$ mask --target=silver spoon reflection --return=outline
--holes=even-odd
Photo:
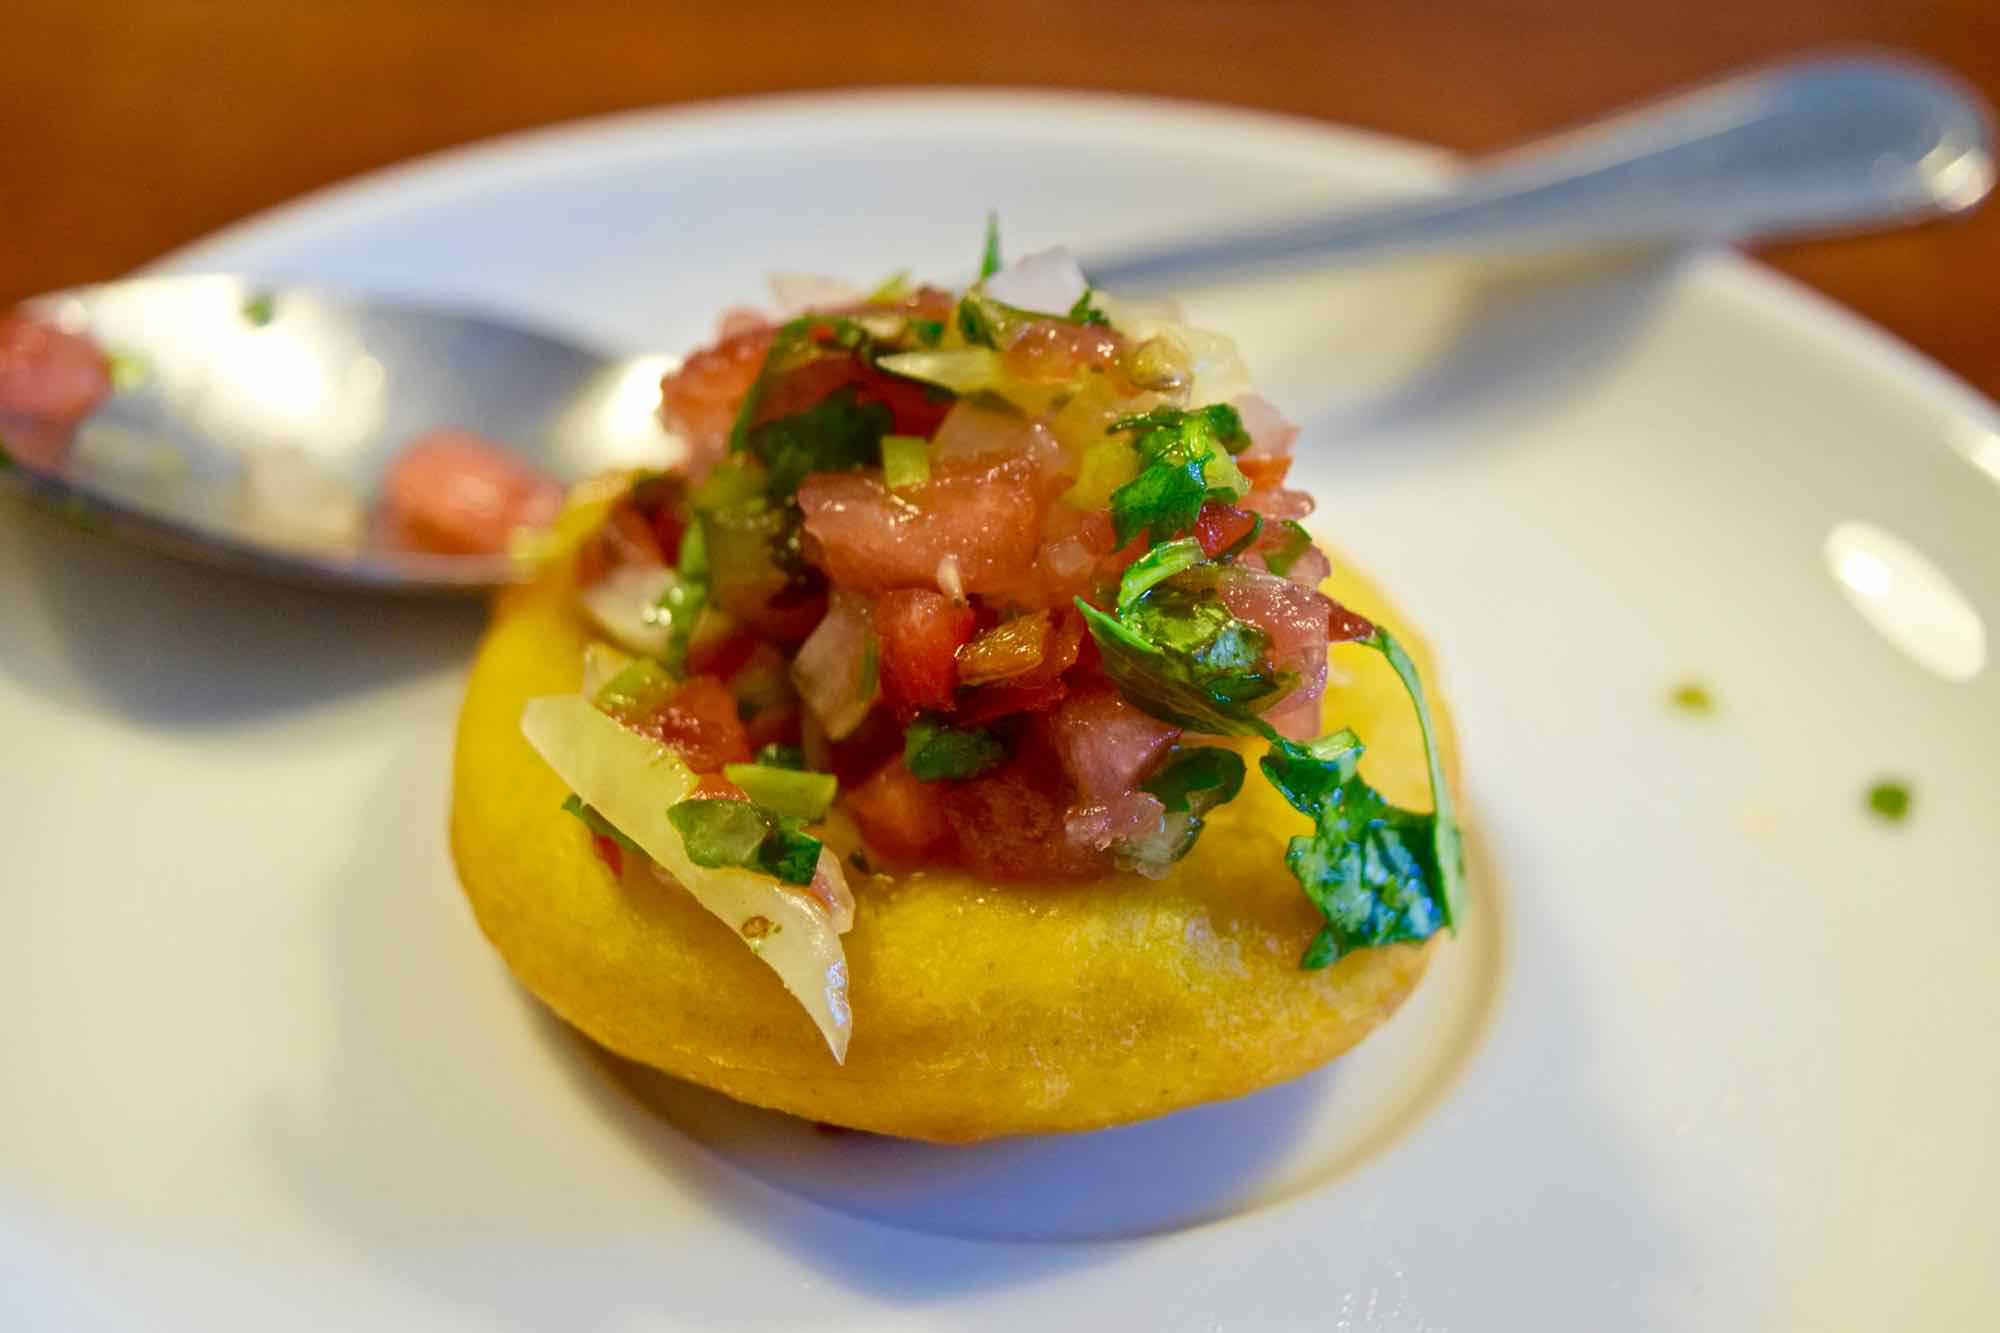
[[[68,437],[20,450],[0,478],[78,519],[179,555],[281,578],[402,592],[477,591],[519,578],[522,564],[506,557],[439,556],[400,552],[374,539],[371,518],[389,464],[411,439],[441,427],[465,428],[565,483],[615,467],[670,462],[679,446],[656,423],[660,376],[676,363],[667,356],[614,357],[500,319],[303,289],[272,290],[243,277],[143,277],[76,289],[29,302],[31,312],[90,339],[112,356],[117,390]],[[1115,291],[1193,273],[1301,260],[1328,262],[1437,249],[1560,250],[1777,238],[1914,221],[1973,207],[1993,185],[1990,121],[1982,104],[1950,77],[1904,60],[1858,57],[1792,63],[1722,82],[1477,163],[1448,193],[1222,239],[1203,237],[1084,265],[1094,280]]]

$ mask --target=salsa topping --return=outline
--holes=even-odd
[[[1004,269],[990,229],[979,281],[958,297],[895,276],[862,299],[832,284],[794,286],[841,302],[771,325],[732,311],[723,337],[666,376],[661,416],[689,450],[683,471],[637,477],[576,552],[579,604],[631,658],[612,671],[594,648],[583,707],[634,742],[618,809],[573,779],[572,811],[617,851],[647,857],[670,876],[729,873],[735,893],[820,905],[819,934],[761,904],[760,953],[799,995],[827,981],[797,971],[809,963],[845,969],[837,937],[853,920],[841,860],[880,870],[956,864],[994,881],[1166,872],[1196,845],[1208,814],[1241,793],[1253,754],[1260,773],[1313,827],[1290,842],[1285,862],[1324,919],[1300,966],[1317,969],[1357,949],[1426,938],[1455,920],[1463,871],[1450,798],[1416,669],[1391,635],[1318,590],[1331,566],[1301,524],[1311,498],[1285,486],[1296,428],[1242,387],[1241,367],[1228,340],[1093,290],[1063,251],[1043,252]],[[1319,734],[1330,645],[1355,644],[1383,655],[1407,688],[1425,735],[1433,811],[1395,808],[1358,775],[1363,742],[1348,729]],[[838,1005],[809,1006],[838,1053],[844,1045],[844,970]],[[651,836],[618,822],[636,805]]]

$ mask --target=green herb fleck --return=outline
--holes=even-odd
[[[1002,263],[999,230],[996,212],[988,211],[984,243],[980,267],[979,277],[982,282],[1000,271]]]
[[[1134,434],[1133,444],[1144,463],[1138,475],[1109,496],[1115,535],[1121,546],[1145,531],[1154,543],[1168,540],[1192,528],[1202,506],[1210,498],[1236,500],[1249,490],[1248,483],[1229,455],[1250,443],[1235,409],[1219,404],[1191,411],[1166,408],[1112,422],[1110,432]]]
[[[833,774],[803,771],[787,767],[733,763],[724,765],[724,776],[741,788],[754,804],[778,814],[814,823],[823,818],[837,794],[837,779]]]
[[[1067,317],[1070,321],[1086,326],[1110,327],[1111,321],[1108,316],[1092,302],[1093,289],[1087,288],[1068,311]]]
[[[609,838],[626,851],[643,854],[642,849],[593,807],[583,802],[579,796],[573,793],[564,800],[561,808],[581,821],[593,834]]]
[[[1155,545],[1127,568],[1121,576],[1117,604],[1121,611],[1130,607],[1145,593],[1158,584],[1203,561],[1205,557],[1199,542],[1192,537]]]
[[[693,798],[679,802],[668,809],[668,818],[680,834],[690,860],[702,867],[743,869],[774,877],[786,883],[805,885],[813,880],[822,845],[819,840],[799,831],[799,822],[748,802],[727,799]]]
[[[935,348],[942,339],[946,325],[941,321],[921,319],[912,319],[909,323],[910,330],[920,343],[927,348]]]
[[[865,875],[874,874],[873,864],[862,849],[857,848],[849,854],[848,860],[851,866],[858,872]]]
[[[593,701],[597,708],[621,722],[632,722],[647,716],[678,687],[678,682],[662,663],[649,658],[637,658],[626,665],[599,689]]]
[[[1006,757],[1006,746],[991,732],[982,728],[959,728],[946,725],[932,715],[918,717],[905,733],[904,762],[912,776],[923,782],[974,777],[999,765]]]
[[[1706,685],[1698,681],[1688,680],[1674,685],[1668,696],[1669,706],[1678,711],[1692,715],[1705,716],[1713,714],[1716,710],[1715,700]]]
[[[1180,750],[1151,778],[1141,784],[1141,790],[1158,797],[1169,813],[1201,813],[1232,800],[1240,793],[1246,770],[1242,757],[1234,751],[1215,747],[1193,747]]]
[[[253,295],[244,302],[241,312],[244,319],[253,326],[260,328],[268,326],[275,317],[276,298],[274,294],[269,292],[261,292]]]
[[[1896,779],[1883,779],[1871,785],[1866,794],[1866,806],[1876,816],[1888,822],[1895,823],[1903,821],[1910,813],[1912,802],[1911,788],[1906,782]]]
[[[4,435],[0,435],[0,474],[13,468],[15,464]]]
[[[807,763],[803,751],[797,746],[778,743],[771,743],[763,746],[756,752],[755,761],[759,765],[803,771],[807,769]]]
[[[771,494],[788,498],[810,472],[847,470],[874,465],[880,460],[880,440],[893,429],[893,415],[886,403],[859,403],[856,390],[851,386],[839,390],[802,411],[752,429],[746,439],[749,451],[768,466]]]
[[[1269,572],[1286,577],[1297,561],[1312,545],[1312,539],[1304,527],[1295,520],[1283,519],[1278,522],[1284,534],[1277,547],[1265,554],[1265,565]]]
[[[115,392],[129,392],[143,385],[151,375],[151,362],[141,353],[112,349],[106,352],[105,357],[112,387]]]

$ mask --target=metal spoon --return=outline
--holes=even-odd
[[[479,590],[516,579],[520,570],[508,559],[410,555],[334,539],[317,524],[276,525],[257,488],[328,485],[328,504],[366,507],[397,449],[421,431],[450,424],[496,439],[565,482],[662,453],[653,411],[666,357],[612,359],[560,339],[467,312],[439,311],[217,276],[141,278],[74,289],[29,304],[125,358],[129,382],[84,423],[60,465],[0,467],[0,478],[80,519],[176,554],[284,579],[406,592]],[[1902,59],[1862,56],[1801,61],[1730,79],[1479,162],[1446,194],[1222,239],[1208,238],[1084,265],[1096,283],[1115,290],[1193,273],[1307,259],[1324,262],[1437,249],[1574,249],[1767,239],[1910,222],[1969,209],[1991,189],[1994,173],[1989,112],[1947,73]]]

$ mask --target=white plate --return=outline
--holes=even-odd
[[[298,595],[153,562],[9,506],[0,517],[0,1325],[16,1329],[1024,1327],[1518,1329],[1962,1328],[2000,1323],[1995,1234],[2000,1106],[2000,823],[1992,812],[2000,701],[1978,626],[2000,616],[2000,426],[1988,405],[1878,334],[1732,256],[1685,257],[1534,271],[1433,265],[1194,292],[1195,313],[1239,333],[1270,395],[1309,421],[1303,458],[1328,534],[1383,577],[1435,641],[1462,728],[1480,883],[1470,927],[1404,1015],[1334,1070],[1249,1100],[1103,1136],[954,1152],[816,1134],[612,1067],[519,995],[457,895],[443,837],[449,730],[477,615]],[[684,349],[773,269],[964,274],[990,204],[1016,252],[1066,239],[1081,246],[1436,183],[1441,156],[1321,127],[1213,109],[1090,98],[928,93],[795,99],[617,119],[504,141],[376,176],[240,226],[170,262],[481,301],[622,346]],[[1913,780],[1915,814],[1895,828],[1865,814],[1862,791],[1883,773]],[[1964,595],[1939,600],[1874,532],[1903,537]],[[1680,677],[1707,680],[1721,709],[1699,720],[1663,704]],[[1829,534],[1859,521],[1864,548],[1830,574]],[[1883,619],[1950,673],[1925,668],[1871,626]]]

